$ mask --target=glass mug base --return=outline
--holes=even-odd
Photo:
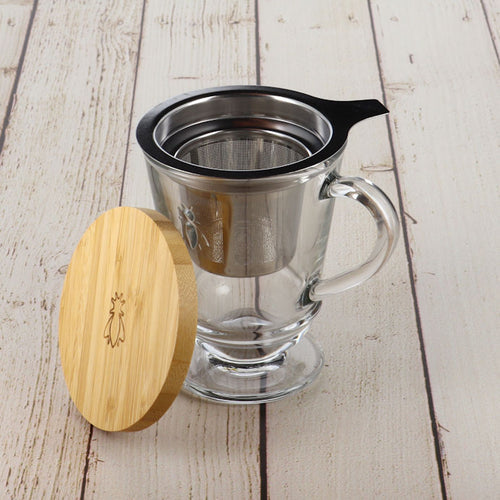
[[[227,363],[204,349],[202,343],[197,341],[193,356],[190,370],[184,384],[184,389],[193,394],[212,401],[229,404],[253,404],[264,403],[278,400],[305,387],[315,380],[324,365],[324,357],[322,349],[309,334],[304,334],[298,342],[283,353],[272,359],[258,364],[238,365]]]

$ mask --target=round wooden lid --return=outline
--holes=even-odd
[[[169,220],[153,210],[119,207],[104,213],[85,232],[74,253],[65,279],[61,302],[59,325],[59,347],[65,379],[74,403],[85,418],[97,428],[108,431],[127,431],[143,429],[158,420],[170,406],[180,390],[189,367],[196,335],[197,309],[197,297],[194,273],[190,257],[181,237]]]

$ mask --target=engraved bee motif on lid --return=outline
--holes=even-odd
[[[125,341],[125,327],[123,319],[125,313],[123,309],[125,302],[123,298],[123,293],[119,294],[115,291],[114,297],[111,298],[111,308],[109,311],[109,317],[104,330],[104,338],[107,339],[107,343],[113,348],[119,345],[119,343]]]

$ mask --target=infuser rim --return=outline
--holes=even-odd
[[[163,102],[144,115],[137,126],[137,139],[146,156],[153,160],[157,166],[176,169],[184,172],[206,176],[233,179],[255,179],[288,174],[301,171],[330,159],[343,150],[350,125],[347,120],[343,119],[342,113],[338,113],[336,117],[331,116],[329,105],[335,102],[316,98],[306,94],[281,88],[258,86],[227,86],[186,93]],[[163,142],[158,140],[158,131],[169,114],[199,103],[206,99],[217,97],[228,97],[233,96],[268,96],[287,105],[299,107],[305,112],[313,114],[318,121],[318,127],[323,127],[321,131],[315,130],[290,120],[276,119],[281,125],[272,122],[272,115],[251,115],[252,120],[264,120],[269,125],[291,127],[293,132],[289,136],[293,138],[293,133],[307,135],[310,141],[314,134],[319,145],[313,153],[303,141],[299,141],[310,154],[302,159],[274,167],[244,170],[219,169],[188,162],[175,156],[178,150],[171,153],[163,147],[168,137]],[[215,124],[218,120],[205,121],[199,120],[189,124],[186,128],[198,126],[202,127],[207,123]],[[221,114],[219,120],[238,119],[236,116],[230,117]],[[180,127],[178,131],[182,134],[184,129]],[[177,146],[182,147],[184,142]]]

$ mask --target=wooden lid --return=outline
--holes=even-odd
[[[86,230],[73,255],[65,280],[61,302],[59,325],[59,347],[65,379],[74,403],[85,418],[96,427],[108,431],[126,431],[143,429],[158,420],[170,406],[180,390],[189,367],[196,335],[197,299],[194,273],[190,257],[181,236],[164,216],[151,210],[120,207],[104,213]]]

